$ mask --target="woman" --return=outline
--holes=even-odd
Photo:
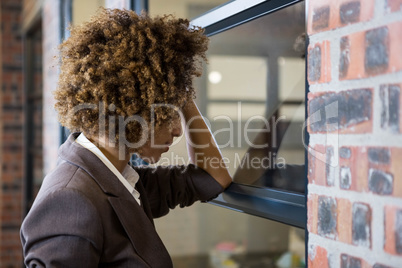
[[[182,207],[189,206],[198,200],[207,201],[217,196],[231,183],[231,178],[216,145],[193,100],[195,94],[192,85],[193,76],[199,76],[199,61],[204,59],[208,41],[202,30],[196,27],[189,28],[189,21],[168,16],[152,18],[145,14],[139,16],[132,11],[101,9],[90,21],[71,29],[71,37],[61,45],[61,71],[58,88],[55,92],[56,106],[60,123],[74,132],[59,149],[59,164],[44,180],[37,197],[21,228],[21,236],[26,266],[34,267],[171,267],[172,263],[168,253],[154,228],[153,218],[162,216],[178,205]],[[184,129],[189,155],[193,164],[186,166],[152,167],[133,167],[128,164],[133,153],[149,163],[156,163],[172,143],[174,138],[181,136]],[[185,126],[182,130],[181,119]]]

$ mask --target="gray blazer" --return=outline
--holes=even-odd
[[[186,207],[198,200],[207,201],[217,196],[223,189],[209,174],[193,165],[151,168],[147,167],[135,168],[139,174],[140,179],[136,186],[141,195],[141,207],[135,200],[114,174],[91,152],[74,142],[79,133],[73,133],[59,149],[60,162],[54,171],[46,176],[40,190],[30,211],[24,220],[20,231],[25,263],[29,267],[172,267],[171,258],[154,228],[153,218],[165,215],[175,206]]]

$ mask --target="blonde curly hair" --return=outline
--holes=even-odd
[[[175,115],[174,110],[162,105],[155,109],[155,118],[151,118],[152,106],[156,104],[167,104],[181,109],[186,102],[192,99],[195,95],[192,83],[193,77],[201,75],[201,62],[206,59],[205,53],[208,46],[208,39],[203,33],[203,29],[196,27],[189,27],[189,21],[169,15],[160,16],[152,18],[145,13],[138,15],[134,11],[101,8],[91,20],[78,26],[71,27],[71,36],[60,45],[61,69],[58,88],[53,92],[56,100],[55,108],[58,113],[60,123],[72,131],[79,131],[91,136],[100,134],[100,118],[105,118],[102,122],[104,128],[115,133],[114,141],[119,141],[119,126],[108,118],[114,117],[127,118],[131,116],[139,116],[148,124],[155,121],[156,127],[172,120]],[[137,120],[130,120],[125,126],[125,136],[128,142],[137,142],[141,136],[141,126]]]

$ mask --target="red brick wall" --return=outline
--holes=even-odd
[[[402,0],[309,0],[306,7],[307,17],[307,27],[310,43],[308,50],[308,79],[310,86],[308,101],[310,143],[309,147],[308,224],[309,237],[308,246],[308,267],[402,267],[402,74]]]
[[[1,62],[0,77],[2,88],[0,95],[0,113],[1,117],[0,134],[0,158],[1,162],[0,175],[0,267],[22,267],[22,254],[19,234],[19,230],[23,214],[23,194],[24,190],[23,177],[24,165],[23,130],[24,126],[23,109],[23,102],[24,96],[23,83],[24,79],[22,67],[23,59],[23,44],[22,35],[25,30],[31,26],[37,16],[42,16],[43,30],[43,72],[45,73],[43,95],[43,145],[44,172],[48,172],[56,163],[58,146],[60,141],[59,127],[56,114],[53,108],[53,98],[51,92],[56,88],[58,75],[57,62],[54,57],[57,52],[57,46],[60,41],[59,1],[45,0],[42,9],[35,0],[1,0],[0,5],[0,20],[2,32],[0,32]],[[43,83],[35,78],[35,82],[39,87]],[[35,169],[40,172],[42,167]],[[33,118],[37,121],[42,118]],[[42,162],[37,163],[42,166]]]
[[[0,199],[0,264],[3,267],[20,267],[22,262],[19,238],[19,229],[22,213],[22,189],[23,167],[22,142],[23,116],[22,102],[23,98],[22,53],[21,19],[22,1],[16,0],[2,0],[0,3],[0,21],[2,30],[0,34],[2,67],[0,74],[2,94],[0,100],[1,119],[2,125],[0,130],[1,134],[1,145],[0,152],[1,156]]]
[[[54,103],[52,92],[57,86],[58,74],[57,46],[60,42],[60,1],[52,0],[44,0],[42,5],[33,0],[1,0],[0,5],[0,17],[1,29],[0,36],[1,60],[0,78],[2,86],[0,93],[0,157],[1,163],[0,176],[0,267],[22,267],[22,255],[19,234],[19,230],[22,219],[23,190],[23,126],[24,122],[23,113],[23,74],[22,70],[23,52],[23,45],[22,38],[23,28],[29,28],[37,16],[42,16],[43,38],[43,140],[43,174],[47,173],[56,166],[57,155],[60,139],[60,131],[56,113],[53,107]],[[111,1],[108,5],[112,7],[123,7],[128,8],[129,1]]]

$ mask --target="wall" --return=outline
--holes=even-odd
[[[72,21],[73,25],[78,25],[88,20],[99,7],[104,6],[105,6],[104,0],[85,0],[87,1],[83,1],[77,2],[78,1],[73,2],[72,13],[72,17],[73,15]],[[119,1],[115,1],[115,5],[117,2],[121,2]]]
[[[5,267],[12,267],[13,264],[22,262],[20,251],[19,232],[19,228],[21,220],[22,202],[22,181],[23,176],[22,153],[22,139],[23,117],[22,103],[23,95],[22,54],[21,18],[22,6],[22,1],[16,0],[3,0],[0,2],[1,32],[0,36],[1,48],[0,55],[2,64],[0,74],[0,78],[2,86],[0,98],[1,122],[0,135],[1,139],[0,158],[1,162],[0,195],[0,264]]]
[[[24,98],[23,51],[23,33],[32,26],[42,14],[41,8],[44,1],[24,0],[25,1],[6,0],[0,2],[0,21],[1,25],[0,42],[1,50],[0,57],[2,62],[1,66],[0,77],[2,88],[0,95],[0,113],[1,117],[0,138],[0,159],[1,163],[0,176],[0,267],[22,267],[22,255],[19,234],[19,230],[23,215],[24,169],[24,149],[23,144],[24,118],[24,111],[23,102]],[[59,22],[57,18],[59,13],[58,1],[46,1],[43,14],[43,22],[46,26],[43,39],[45,45],[43,61],[47,76],[45,82],[43,94],[44,102],[43,118],[44,124],[44,144],[59,144],[58,125],[54,112],[52,115],[52,102],[51,91],[55,88],[57,80],[53,80],[58,73],[53,56],[60,37],[58,29]],[[46,146],[44,152],[46,167],[49,171],[55,164],[54,160],[57,155],[57,146]]]
[[[58,76],[59,72],[57,56],[58,54],[57,47],[60,42],[61,35],[60,28],[60,1],[48,0],[43,1],[41,16],[42,14],[43,42],[43,125],[43,164],[43,174],[47,174],[56,166],[58,154],[58,146],[60,143],[61,135],[57,119],[57,115],[54,109],[54,99],[52,93],[57,88]]]
[[[308,80],[311,88],[308,97],[310,145],[309,151],[308,194],[308,263],[310,267],[402,267],[402,111],[401,107],[402,65],[402,0],[309,0],[306,8],[310,41],[308,52]]]
[[[23,140],[24,120],[23,116],[24,110],[23,104],[24,96],[23,83],[24,79],[23,72],[23,35],[41,16],[43,28],[43,100],[43,173],[46,174],[55,167],[57,159],[57,152],[60,141],[60,130],[55,111],[53,107],[54,103],[52,92],[57,86],[58,74],[57,47],[60,42],[60,1],[50,0],[1,0],[0,5],[0,57],[1,61],[0,72],[0,80],[2,87],[0,94],[0,199],[0,267],[21,267],[23,263],[19,231],[23,215],[24,169],[24,155]]]
[[[130,0],[104,0],[104,6],[107,8],[113,8],[126,9],[130,9]]]

